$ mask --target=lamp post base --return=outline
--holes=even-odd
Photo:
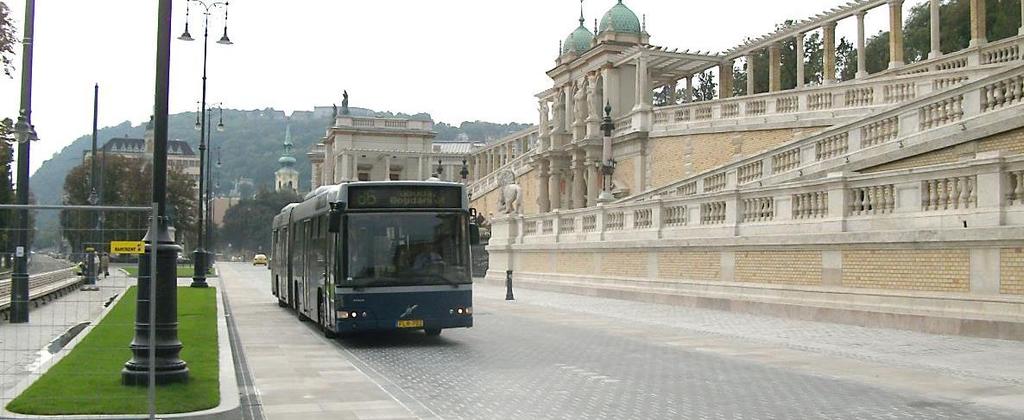
[[[208,264],[208,252],[201,248],[195,250],[193,253],[194,270],[193,275],[193,280],[190,287],[197,288],[204,288],[208,287],[206,276]]]
[[[598,203],[604,203],[606,204],[615,201],[615,199],[613,195],[610,191],[602,191],[597,199]]]

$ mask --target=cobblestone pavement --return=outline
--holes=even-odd
[[[702,341],[692,341],[695,331],[697,336],[717,333],[693,330],[683,332],[689,325],[663,326],[688,319],[670,308],[631,302],[519,290],[516,303],[493,299],[505,294],[498,288],[478,287],[476,302],[476,327],[466,330],[446,330],[440,339],[431,339],[415,333],[357,337],[339,343],[409,397],[444,418],[525,419],[625,418],[766,419],[1021,419],[1022,412],[865,383],[774,363],[761,363],[744,356],[749,347],[715,343],[725,348],[720,352],[710,351]],[[757,322],[723,319],[741,334],[757,331],[753,338],[778,335],[793,343],[821,338],[779,320],[755,317]],[[928,341],[904,341],[881,345],[927,353]],[[707,325],[716,325],[715,316],[730,317],[735,314],[719,312],[698,318]],[[859,333],[863,339],[885,338],[865,331]],[[847,331],[836,325],[830,335],[841,336]],[[836,342],[858,342],[857,335]],[[761,347],[757,351],[771,353],[775,347]],[[981,347],[999,345],[986,342]],[[872,343],[860,343],[872,349]]]
[[[420,418],[471,419],[1016,419],[1024,418],[1018,367],[1020,343],[922,334],[785,320],[757,316],[518,289],[516,302],[503,302],[504,289],[477,284],[475,288],[475,328],[445,330],[441,337],[427,337],[417,332],[369,335],[322,343],[335,348]],[[247,282],[269,294],[266,272],[245,270]],[[335,403],[346,403],[344,389],[336,391]],[[314,331],[310,324],[293,321],[295,328]]]

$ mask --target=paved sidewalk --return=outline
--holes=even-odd
[[[416,418],[411,412],[350,362],[345,353],[334,343],[299,321],[293,314],[278,306],[269,289],[269,271],[264,268],[252,269],[243,264],[219,263],[223,291],[227,294],[237,328],[264,414],[271,420],[286,419],[411,419]]]
[[[517,288],[515,304],[543,308],[556,308],[579,314],[562,320],[567,323],[592,323],[599,319],[613,319],[621,321],[615,332],[628,335],[641,335],[647,340],[660,342],[664,345],[724,355],[831,377],[840,377],[878,385],[908,389],[953,399],[971,401],[1024,411],[1024,364],[1020,363],[1024,350],[1024,342],[956,336],[943,336],[909,331],[787,319],[723,311],[586,296]],[[505,294],[504,288],[481,283],[474,284],[476,299],[502,299]]]
[[[77,290],[47,302],[30,305],[29,322],[22,324],[12,324],[5,320],[0,325],[0,395],[4,395],[24,379],[35,374],[34,370],[53,355],[62,344],[55,345],[51,350],[50,343],[73,327],[82,323],[93,321],[104,310],[104,304],[134,283],[136,279],[125,276],[122,272],[112,269],[110,277],[101,277],[97,283],[100,291],[83,291]],[[3,400],[1,405],[6,405],[9,401]]]

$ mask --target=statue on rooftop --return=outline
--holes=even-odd
[[[342,112],[343,115],[348,115],[350,114],[349,107],[349,96],[347,92],[347,90],[343,90]]]

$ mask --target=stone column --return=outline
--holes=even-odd
[[[677,89],[677,80],[672,82],[665,85],[665,89],[667,90],[667,95],[668,105],[674,105],[678,102]]]
[[[769,92],[776,92],[781,90],[781,51],[779,43],[774,43],[769,46]]]
[[[685,79],[685,89],[683,97],[683,102],[688,103],[693,102],[693,75],[688,75]]]
[[[730,98],[733,96],[734,76],[733,72],[734,64],[733,60],[729,60],[719,65],[719,84],[720,88],[719,97],[722,99]],[[674,84],[673,89],[674,91]]]
[[[581,154],[577,154],[574,158],[572,176],[573,176],[572,195],[572,208],[584,208],[588,205],[585,200],[585,193],[586,185],[584,177],[584,156]]]
[[[902,21],[902,12],[903,0],[889,0],[890,12],[890,40],[889,44],[890,48],[890,60],[889,69],[901,68],[904,64]]]
[[[866,12],[862,11],[856,14],[857,28],[857,67],[856,78],[859,79],[867,77],[868,73],[866,69],[866,52],[865,29],[865,20]]]
[[[391,165],[391,155],[389,154],[385,155],[384,162],[384,180],[386,181],[390,181]]]
[[[647,59],[645,55],[641,53],[637,60],[636,72],[635,97],[635,104],[633,110],[635,112],[649,111],[651,108],[651,101],[652,97],[650,89],[649,74],[647,64]]]
[[[805,67],[804,56],[805,54],[804,49],[805,33],[799,33],[795,36],[796,80],[796,89],[804,88],[805,82]]]
[[[352,179],[353,181],[357,181],[359,180],[358,175],[358,166],[359,154],[355,152],[352,156],[352,163],[351,167],[352,171]]]
[[[550,212],[551,208],[551,203],[549,194],[550,170],[550,161],[547,159],[538,159],[539,169],[538,197],[537,202],[540,214]]]
[[[565,117],[563,118],[564,122],[563,130],[571,136],[572,130],[572,126],[575,117],[574,110],[573,87],[571,84],[567,84],[563,89],[562,94],[564,98]]]
[[[835,39],[836,21],[826,22],[822,27],[823,31],[823,84],[831,84],[835,82],[836,64],[836,50]]]
[[[562,169],[558,163],[552,159],[550,171],[549,186],[550,205],[552,209],[558,208],[562,208],[561,189],[562,173]]]
[[[755,83],[755,56],[756,52],[752,52],[746,56],[746,64],[747,68],[746,73],[747,81],[747,95],[751,95],[756,94]]]
[[[350,181],[349,175],[350,176],[352,172],[351,167],[351,155],[347,153],[341,155],[342,161],[341,171],[339,172],[341,175],[342,181]]]
[[[417,155],[417,180],[425,180],[426,178],[423,173],[423,169],[424,155]],[[478,173],[477,179],[483,176]],[[479,160],[479,155],[477,159]]]
[[[596,206],[601,186],[600,176],[598,172],[597,158],[589,155],[585,163],[586,177],[586,190],[587,206]]]
[[[1021,26],[1019,29],[1018,34],[1020,35],[1024,35],[1024,1],[1022,1],[1021,4]]]
[[[344,171],[344,162],[343,162],[345,154],[340,153],[335,156],[335,160],[334,165],[335,166],[334,173],[333,184],[337,184],[344,180],[345,176]]]
[[[942,56],[940,44],[941,35],[940,22],[940,0],[930,0],[930,51],[928,57],[930,59],[937,58]]]
[[[971,47],[979,46],[987,43],[986,26],[986,0],[970,0],[971,32],[971,39],[969,45]]]
[[[540,140],[539,151],[544,151],[550,149],[550,133],[551,133],[549,125],[549,108],[548,101],[545,99],[540,100],[538,109],[539,115],[539,138]]]

